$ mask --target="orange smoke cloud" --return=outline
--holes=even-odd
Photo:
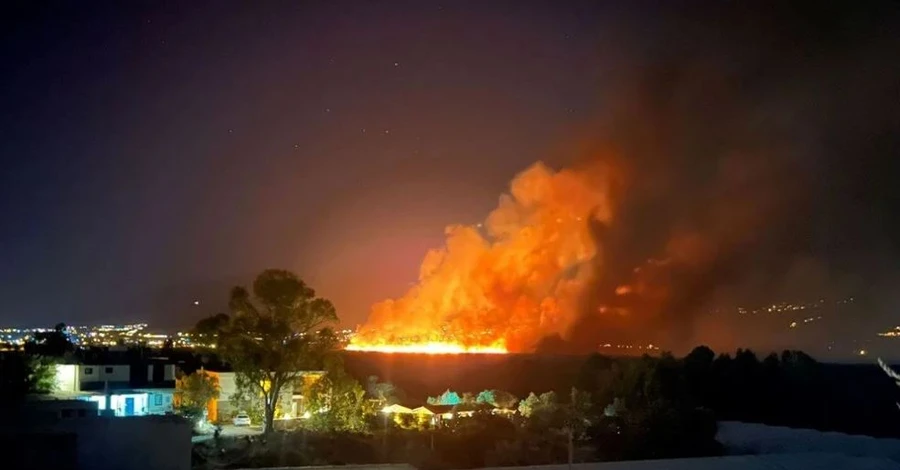
[[[498,207],[490,213],[483,226],[448,226],[446,246],[428,252],[421,265],[419,282],[401,298],[383,301],[373,306],[368,322],[360,328],[349,349],[393,351],[413,350],[427,352],[426,344],[439,345],[435,352],[495,351],[529,351],[544,336],[564,333],[578,316],[581,293],[593,278],[600,252],[591,231],[591,222],[608,223],[612,218],[611,190],[612,177],[608,168],[596,167],[581,171],[570,170],[554,171],[538,162],[515,177],[508,193],[501,196]]]

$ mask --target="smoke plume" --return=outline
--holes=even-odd
[[[563,348],[570,351],[590,351],[607,342],[653,343],[675,350],[717,339],[739,340],[726,321],[705,315],[716,304],[769,301],[772,295],[792,296],[839,289],[833,281],[857,266],[842,260],[860,258],[860,247],[840,243],[848,231],[869,248],[884,240],[862,224],[854,231],[859,214],[854,202],[870,196],[857,178],[861,168],[877,166],[887,140],[876,139],[900,121],[882,99],[897,95],[897,65],[875,60],[900,44],[888,28],[878,28],[877,12],[797,11],[782,5],[753,11],[727,2],[703,11],[666,11],[650,36],[636,35],[636,18],[618,15],[597,60],[611,65],[601,87],[602,110],[574,140],[585,142],[570,167],[556,171],[538,163],[519,174],[483,225],[448,227],[446,247],[427,253],[418,284],[403,297],[377,304],[359,335],[359,342],[454,341],[472,345],[504,344],[511,351]],[[796,275],[801,264],[808,274]]]

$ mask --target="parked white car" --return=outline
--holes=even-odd
[[[239,412],[233,419],[233,424],[236,426],[251,426],[251,420],[249,416],[246,412]]]

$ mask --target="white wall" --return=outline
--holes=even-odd
[[[230,400],[231,395],[236,392],[235,372],[220,372],[218,375],[220,396],[219,400]]]
[[[79,366],[79,379],[81,383],[90,382],[101,382],[105,381],[116,382],[129,382],[130,378],[130,366],[126,365],[90,365],[87,364]]]
[[[173,411],[173,400],[174,390],[147,390],[148,399],[148,413],[153,414],[164,414]]]
[[[84,398],[85,400],[97,403],[98,409],[102,411],[109,409],[114,411],[115,416],[120,417],[126,416],[127,406],[126,408],[128,398],[133,399],[133,414],[129,416],[141,416],[149,414],[153,414],[150,407],[150,394],[145,392],[138,393],[115,393],[110,395],[108,401],[106,396],[102,395],[95,395]],[[171,409],[171,398],[168,405]],[[164,414],[163,411],[157,414]]]
[[[79,385],[79,366],[74,364],[57,364],[55,367],[55,386],[54,391],[61,392],[77,392],[80,390]]]
[[[129,416],[126,413],[126,405],[129,398],[133,403],[133,411],[130,416],[140,416],[148,414],[148,406],[147,402],[148,398],[148,393],[137,393],[133,394],[114,394],[110,396],[110,401],[109,408],[114,410],[116,416]]]

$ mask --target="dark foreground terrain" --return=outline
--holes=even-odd
[[[775,379],[766,371],[762,358],[745,366],[739,364],[709,388],[729,389],[728,395],[740,394],[735,403],[716,406],[717,419],[767,423],[880,436],[900,436],[900,414],[895,403],[900,401],[900,391],[876,364],[843,364],[817,363],[797,371],[798,377]],[[508,391],[521,398],[532,392],[566,391],[597,372],[588,370],[588,356],[566,356],[517,354],[503,355],[447,355],[391,354],[347,352],[344,357],[346,370],[363,383],[371,376],[377,376],[380,381],[389,381],[403,391],[403,401],[415,405],[446,390],[477,393],[488,388]],[[786,416],[772,404],[795,402],[807,403],[806,410],[796,410],[797,416]],[[636,357],[615,358],[616,367],[624,367]]]
[[[500,355],[484,354],[437,355],[417,354],[393,354],[345,352],[345,366],[352,375],[363,381],[370,376],[377,376],[379,380],[392,382],[403,390],[411,402],[423,401],[429,396],[434,396],[446,390],[477,392],[486,389],[502,389],[522,397],[530,392],[543,392],[551,390],[568,390],[572,385],[587,356],[555,356],[520,354]]]

